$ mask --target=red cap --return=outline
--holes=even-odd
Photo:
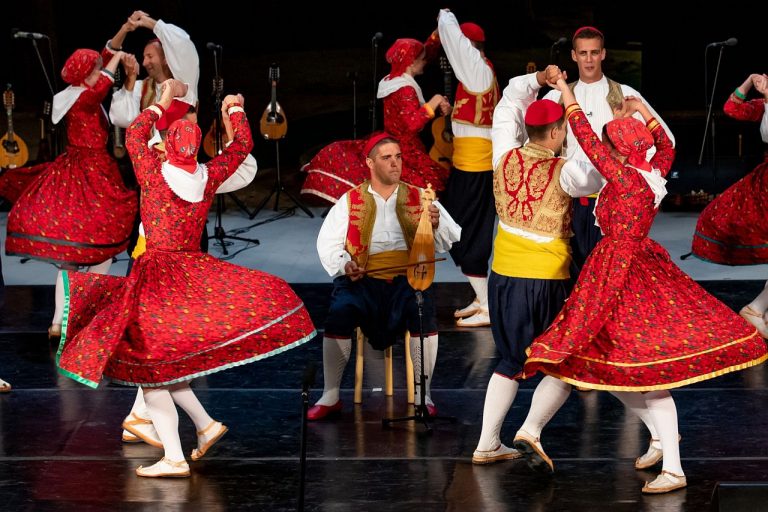
[[[575,32],[571,40],[575,40],[580,33],[588,30],[597,33],[600,37],[604,39],[604,35],[603,34],[600,30],[595,27],[591,26],[583,26],[578,29]]]
[[[364,156],[367,158],[370,153],[376,145],[384,139],[391,138],[397,140],[393,136],[386,132],[378,132],[371,135],[367,140],[364,146],[363,151]]]
[[[560,119],[563,115],[563,106],[551,100],[545,99],[541,99],[533,102],[529,108],[525,111],[525,124],[531,126],[543,126],[554,122]]]
[[[485,42],[485,37],[484,30],[478,25],[472,22],[465,22],[460,25],[460,29],[465,36],[472,41],[479,42]]]

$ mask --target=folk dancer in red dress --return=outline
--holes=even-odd
[[[415,340],[420,334],[418,309],[414,292],[407,281],[405,267],[370,274],[346,275],[363,269],[386,268],[407,263],[422,210],[421,189],[399,181],[402,170],[402,155],[399,143],[387,133],[370,136],[364,148],[370,179],[346,193],[331,209],[322,226],[317,239],[317,247],[322,265],[334,279],[332,298],[325,325],[323,344],[323,363],[324,385],[323,395],[307,413],[308,420],[319,420],[341,410],[342,404],[339,398],[340,383],[351,352],[351,337],[356,326],[360,328],[374,348],[382,350],[392,345],[407,328]],[[425,400],[430,416],[437,413],[429,392],[438,351],[437,326],[431,288],[424,291],[424,369],[427,376]],[[436,201],[429,207],[436,250],[445,253],[460,236],[462,230]],[[410,342],[410,349],[415,368],[419,368],[422,357],[419,342]],[[420,403],[420,391],[417,386],[415,403]]]
[[[434,34],[428,40],[426,45],[414,39],[398,39],[386,53],[386,59],[391,65],[391,72],[379,82],[377,97],[383,100],[384,130],[400,141],[402,151],[402,181],[424,189],[429,183],[437,191],[443,191],[450,172],[431,159],[419,137],[419,133],[438,111],[444,114],[450,113],[450,105],[444,96],[436,94],[426,103],[421,90],[414,77],[423,73],[424,66],[440,45]],[[323,148],[305,167],[307,174],[301,193],[315,195],[334,203],[346,192],[369,178],[370,173],[363,150],[366,139],[338,141]]]
[[[197,122],[196,109],[198,100],[199,58],[196,48],[187,32],[177,26],[159,19],[155,20],[146,12],[137,10],[130,15],[117,32],[105,45],[106,52],[115,52],[121,49],[129,33],[141,28],[150,29],[155,37],[144,46],[142,64],[148,75],[146,79],[138,79],[139,67],[138,61],[131,54],[128,58],[131,66],[125,66],[125,77],[122,88],[113,95],[109,112],[111,121],[120,128],[128,128],[142,110],[153,104],[160,95],[161,83],[173,77],[187,85],[187,92],[180,98],[174,100],[159,122],[149,144],[163,153],[162,135],[172,122],[182,117]],[[130,443],[145,442],[158,447],[162,446],[146,410],[141,389],[138,389],[132,409],[123,422],[122,441]],[[256,174],[257,164],[253,156],[249,153],[242,165],[219,189],[217,193],[231,192],[248,185]],[[143,253],[145,246],[144,227],[139,224],[136,245],[131,252],[132,259]],[[204,251],[207,246],[207,234],[204,226],[201,247]]]
[[[529,349],[523,375],[527,378],[542,370],[553,394],[559,388],[563,404],[573,384],[588,389],[609,390],[629,407],[647,408],[658,436],[663,456],[663,468],[657,478],[643,487],[643,493],[664,493],[687,486],[680,460],[676,409],[669,389],[708,379],[762,363],[768,356],[765,343],[753,327],[698,285],[672,262],[666,250],[647,236],[659,205],[666,192],[664,177],[671,167],[674,156],[672,144],[662,126],[638,98],[625,98],[625,104],[629,112],[640,111],[646,124],[630,117],[607,122],[602,143],[596,135],[561,74],[556,84],[563,95],[566,113],[573,132],[586,154],[608,182],[601,192],[595,215],[605,235],[592,252],[565,306],[548,330],[536,339]],[[515,448],[523,452],[532,466],[552,466],[538,439],[541,430],[559,406],[542,415],[536,431],[520,430],[514,442]],[[649,165],[645,158],[646,152],[654,144],[657,151]]]
[[[462,226],[463,238],[451,248],[451,256],[468,280],[475,294],[473,302],[453,313],[458,325],[464,327],[477,327],[491,325],[488,310],[488,262],[491,256],[496,211],[494,207],[491,127],[495,106],[499,99],[499,89],[493,66],[484,53],[485,33],[481,27],[471,22],[459,23],[454,14],[444,8],[438,14],[438,32],[443,49],[459,82],[450,122],[454,136],[451,172],[441,202],[457,223]]]
[[[117,383],[142,386],[148,411],[166,455],[154,466],[137,468],[138,476],[189,476],[189,468],[182,451],[178,431],[178,417],[174,403],[189,413],[198,433],[197,448],[192,451],[191,460],[199,460],[228,429],[210,417],[188,386],[191,379],[273,356],[308,341],[316,334],[304,305],[285,282],[275,276],[225,263],[199,251],[199,235],[218,186],[242,163],[253,144],[241,96],[228,95],[223,99],[234,128],[234,142],[206,165],[195,162],[202,135],[196,124],[181,119],[170,126],[166,140],[167,161],[162,163],[156,151],[147,146],[154,125],[184,86],[174,79],[166,83],[159,103],[143,111],[127,131],[127,148],[133,162],[143,199],[142,219],[147,231],[147,249],[127,277],[64,273],[68,308],[56,361],[62,374],[95,388],[103,376]]]
[[[707,206],[699,217],[693,239],[692,254],[699,258],[719,264],[736,265],[762,264],[768,262],[768,232],[763,221],[768,213],[768,203],[765,199],[765,192],[768,188],[768,149],[764,161],[751,172],[730,187]],[[724,112],[733,119],[756,122],[760,120],[760,132],[763,142],[768,143],[768,110],[764,107],[768,99],[768,75],[752,74],[730,95],[724,106]],[[768,281],[764,290],[740,311],[741,316],[754,325],[763,337],[768,338],[767,314],[768,310]],[[747,95],[753,87],[763,97],[747,101]]]
[[[82,266],[95,273],[107,274],[113,257],[126,249],[138,206],[137,194],[124,186],[116,161],[107,153],[108,121],[101,104],[114,81],[113,75],[120,61],[128,57],[122,52],[104,53],[103,58],[110,61],[102,70],[102,58],[95,50],[79,49],[68,58],[61,74],[68,87],[54,96],[52,121],[56,124],[67,115],[67,150],[53,161],[28,168],[10,170],[0,178],[0,194],[15,203],[8,217],[6,253],[48,261],[70,270]],[[56,285],[56,306],[49,333],[51,337],[60,337],[64,301],[62,275],[59,270]]]
[[[488,464],[519,457],[519,453],[501,443],[501,428],[517,394],[519,377],[526,359],[525,351],[536,337],[544,331],[560,311],[569,291],[571,254],[569,240],[573,233],[571,229],[571,198],[596,192],[602,187],[602,180],[598,172],[574,159],[566,160],[557,156],[566,134],[563,106],[549,100],[536,101],[536,96],[545,82],[545,71],[512,78],[494,115],[493,140],[512,148],[503,155],[494,173],[493,190],[499,219],[489,284],[489,297],[491,329],[496,347],[501,359],[489,381],[486,393],[480,437],[472,458],[473,464]],[[512,133],[518,134],[514,140],[505,139]],[[536,397],[542,392],[537,388]]]
[[[768,230],[762,221],[768,214],[768,201],[765,201],[765,192],[768,188],[768,151],[765,152],[765,160],[750,173],[731,186],[704,209],[699,217],[693,239],[692,254],[698,258],[718,264],[731,265],[744,265],[768,263]],[[725,115],[743,121],[760,122],[760,131],[763,142],[768,143],[768,111],[764,106],[768,98],[768,75],[751,74],[728,98],[724,106]],[[753,86],[762,97],[747,101],[747,95]]]

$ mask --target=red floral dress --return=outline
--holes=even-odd
[[[708,205],[699,216],[693,239],[692,252],[696,257],[719,264],[734,265],[744,265],[768,263],[768,225],[765,221],[768,215],[768,152],[766,152],[764,161],[751,172],[730,187]],[[749,121],[761,121],[766,103],[761,99],[744,102],[731,95],[724,107],[724,112],[729,116],[738,120]]]
[[[100,263],[125,250],[127,246],[138,208],[137,194],[124,186],[116,161],[107,153],[108,123],[101,104],[113,82],[103,73],[92,88],[87,88],[79,97],[66,115],[68,144],[65,152],[51,162],[27,168],[12,169],[0,176],[0,195],[15,203],[8,216],[6,253],[10,255],[27,256],[52,262],[79,265],[92,265]]]
[[[589,256],[572,293],[554,323],[531,344],[523,371],[523,377],[529,377],[540,371],[585,388],[608,390],[643,391],[672,388],[714,377],[761,363],[768,357],[765,343],[753,327],[697,284],[671,261],[667,250],[647,237],[657,210],[654,206],[654,194],[638,171],[615,160],[594,134],[583,112],[578,111],[570,117],[571,128],[591,161],[608,182],[601,192],[595,214],[605,235]],[[659,125],[652,131],[657,151],[650,165],[664,174],[670,170],[674,155],[674,149],[663,128]]]
[[[432,117],[420,103],[416,92],[413,87],[406,86],[399,89],[383,99],[384,115],[384,130],[400,141],[402,153],[402,171],[401,180],[409,184],[423,188],[430,182],[436,191],[443,191],[450,171],[442,167],[429,156],[419,136],[420,132]],[[313,194],[335,203],[344,193],[370,178],[370,171],[366,163],[363,151],[366,140],[337,141],[323,148],[306,166],[307,175],[301,191],[304,194]]]
[[[266,273],[229,264],[199,251],[199,237],[217,188],[243,161],[253,144],[245,114],[232,113],[235,141],[207,164],[209,177],[202,202],[190,203],[176,196],[164,181],[158,155],[146,145],[158,115],[150,109],[143,111],[129,129],[126,142],[141,189],[142,204],[141,213],[147,236],[147,251],[135,262],[130,276],[122,277],[72,272],[65,272],[65,314],[57,362],[62,374],[95,388],[103,375],[118,383],[147,386],[167,385],[269,357],[308,341],[315,335],[314,327],[302,302],[282,279]]]

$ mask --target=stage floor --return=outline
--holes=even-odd
[[[431,436],[423,435],[423,426],[410,423],[383,430],[380,418],[406,415],[403,351],[395,346],[395,398],[385,398],[380,390],[383,374],[375,353],[368,355],[363,405],[352,405],[352,364],[342,383],[343,414],[336,420],[309,424],[305,509],[329,511],[365,510],[548,511],[706,511],[716,482],[768,481],[768,448],[764,442],[768,413],[768,367],[764,365],[674,391],[682,436],[681,451],[689,488],[662,496],[643,496],[640,491],[644,481],[653,479],[659,468],[640,472],[633,469],[633,460],[645,451],[649,439],[641,423],[606,392],[575,392],[543,433],[542,440],[556,467],[552,478],[534,474],[521,460],[489,466],[472,466],[470,458],[479,436],[485,387],[497,360],[489,328],[469,330],[454,327],[450,312],[468,298],[466,284],[437,283],[441,344],[432,394],[442,414],[456,416],[456,424],[437,423]],[[135,389],[107,385],[93,391],[55,373],[55,346],[44,338],[52,307],[50,286],[8,286],[5,305],[0,311],[0,375],[14,385],[13,391],[0,397],[0,509],[17,511],[190,510],[296,510],[299,486],[300,390],[303,370],[310,361],[322,366],[320,338],[277,357],[195,381],[200,398],[214,417],[230,426],[230,431],[204,460],[191,464],[191,479],[141,479],[132,472],[139,464],[149,465],[161,457],[161,451],[148,445],[122,444],[120,423],[132,405]],[[701,283],[733,308],[740,307],[762,288],[763,280],[707,282]],[[330,284],[298,284],[294,286],[309,307],[314,321],[322,326],[330,289]],[[508,444],[527,412],[536,381],[524,383],[504,426],[501,437]],[[195,447],[194,427],[186,416],[180,412],[180,430],[185,453]],[[318,372],[311,401],[320,395],[322,375]]]

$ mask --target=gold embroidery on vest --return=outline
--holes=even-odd
[[[557,157],[548,149],[529,142],[525,147],[509,151],[502,161],[503,163],[494,176],[494,191],[497,212],[501,221],[507,225],[545,236],[564,238],[571,236],[570,224],[571,198],[560,187],[560,173],[565,160]]]
[[[348,194],[349,220],[350,224],[356,228],[360,235],[359,246],[354,246],[348,238],[345,242],[345,248],[355,262],[361,267],[365,267],[368,260],[372,233],[376,217],[376,203],[372,195],[369,191],[370,181],[366,180]],[[420,195],[417,188],[401,182],[398,187],[396,213],[406,243],[409,250],[413,242],[421,213]],[[362,203],[353,203],[351,196],[358,192],[362,199]],[[414,204],[407,203],[410,197],[411,188],[416,191]]]

